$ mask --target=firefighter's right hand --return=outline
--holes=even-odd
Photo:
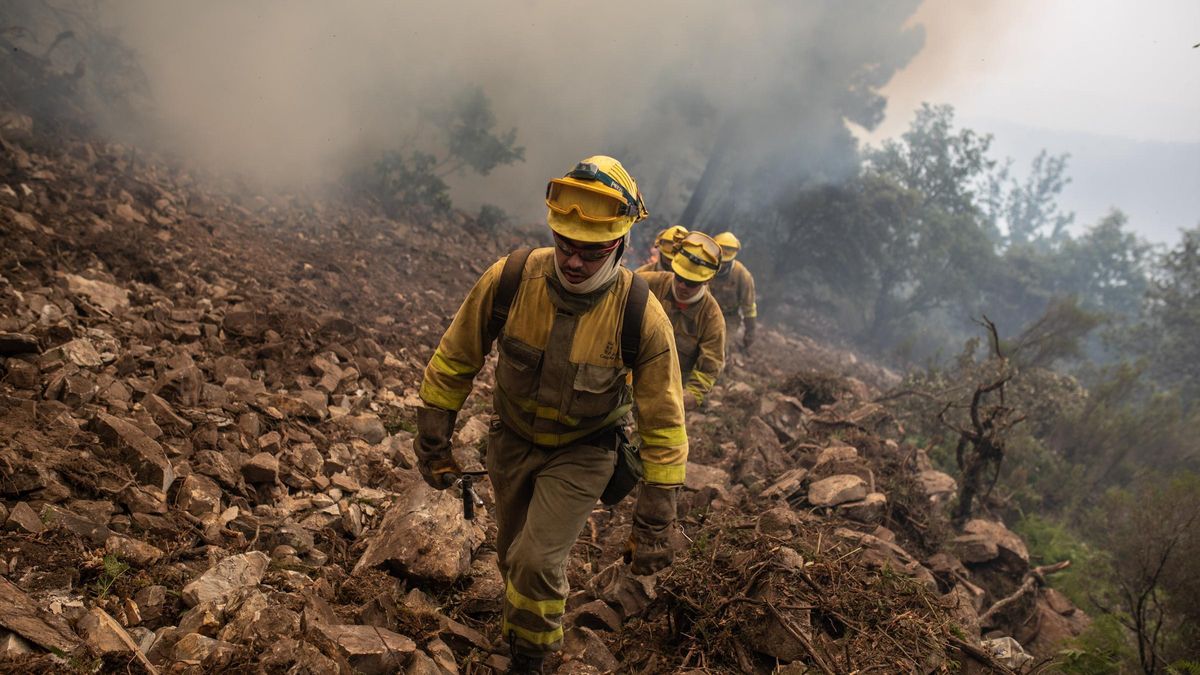
[[[421,407],[417,413],[417,433],[414,439],[414,450],[417,457],[417,467],[424,481],[434,489],[443,490],[451,486],[463,471],[452,454],[451,441],[456,416],[455,412],[433,407]]]

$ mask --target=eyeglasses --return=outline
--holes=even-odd
[[[677,283],[681,283],[689,288],[696,288],[701,286],[706,282],[700,281],[694,281],[687,279],[679,274],[675,274],[674,278]]]
[[[620,238],[607,247],[601,248],[580,248],[571,245],[555,234],[554,239],[557,250],[565,256],[569,258],[575,256],[586,262],[596,262],[604,260],[621,244]]]

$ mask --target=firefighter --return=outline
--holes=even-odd
[[[635,503],[632,535],[626,545],[633,574],[651,574],[669,565],[673,558],[669,535],[675,519],[675,491],[684,481],[688,449],[679,365],[671,325],[661,305],[621,262],[632,225],[648,215],[635,181],[615,158],[594,155],[579,163],[569,174],[549,181],[545,199],[554,246],[527,251],[519,265],[508,263],[522,254],[518,251],[490,266],[468,294],[425,369],[415,444],[421,476],[435,489],[450,487],[461,470],[450,449],[455,419],[494,340],[499,351],[486,463],[495,496],[499,566],[506,585],[501,628],[512,649],[512,673],[538,673],[547,654],[561,649],[566,593],[565,559],[614,470],[619,440],[617,425],[635,403],[645,473]]]
[[[690,410],[701,404],[714,385],[724,366],[725,322],[717,301],[707,292],[709,283],[718,272],[721,262],[721,248],[713,239],[700,232],[691,232],[678,243],[672,262],[672,272],[638,272],[647,279],[651,290],[663,306],[673,326],[681,373],[684,378],[684,407]]]
[[[743,350],[748,350],[755,340],[757,311],[754,280],[749,270],[739,261],[735,259],[741,248],[738,238],[730,232],[723,232],[712,238],[720,245],[722,252],[722,260],[721,269],[710,284],[710,291],[721,307],[729,335],[735,334],[739,322],[743,328],[742,345]]]
[[[671,262],[679,243],[688,232],[682,225],[674,225],[659,232],[655,240],[655,247],[659,253],[657,261],[648,262],[635,269],[635,273],[650,271],[671,271]]]

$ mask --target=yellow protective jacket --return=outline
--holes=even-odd
[[[672,325],[680,364],[680,371],[687,377],[684,387],[696,397],[697,403],[702,402],[714,385],[724,367],[725,349],[725,321],[717,302],[709,292],[700,300],[690,305],[681,305],[674,300],[672,289],[674,274],[666,272],[638,272],[646,279],[653,294],[661,303]]]
[[[494,407],[504,424],[522,437],[542,447],[565,447],[615,425],[637,401],[638,430],[643,440],[641,451],[647,483],[670,485],[683,484],[688,451],[679,367],[671,325],[660,303],[651,294],[646,303],[639,351],[632,374],[623,365],[619,336],[627,295],[634,273],[622,268],[613,284],[586,297],[563,292],[555,276],[552,247],[531,251],[499,342]],[[486,329],[505,259],[500,260],[484,273],[466,297],[425,370],[419,396],[428,405],[450,410],[459,410],[471,390],[473,381],[492,345],[487,342]]]
[[[668,268],[664,269],[660,264],[664,261],[660,258],[659,260],[645,263],[634,270],[635,273],[652,272],[669,272],[669,262],[668,264]]]
[[[710,292],[715,296],[726,319],[736,316],[739,312],[743,318],[756,318],[757,314],[754,278],[747,268],[737,259],[728,264],[732,266],[727,274],[719,275],[712,280],[709,285]]]

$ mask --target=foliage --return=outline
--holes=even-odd
[[[1071,560],[1071,567],[1047,577],[1049,584],[1064,594],[1077,606],[1086,608],[1090,606],[1089,593],[1094,593],[1098,585],[1104,582],[1109,572],[1106,558],[1079,535],[1062,522],[1040,514],[1029,514],[1020,519],[1012,528],[1025,541],[1031,557],[1031,564],[1038,565],[1051,564],[1064,560]]]
[[[524,160],[524,148],[516,145],[516,128],[501,133],[494,131],[496,119],[488,99],[480,87],[466,89],[454,98],[448,106],[428,111],[426,115],[434,121],[434,126],[438,131],[438,151],[432,152],[414,148],[404,150],[386,149],[371,167],[354,172],[350,177],[350,182],[379,201],[388,215],[395,218],[406,217],[427,220],[445,217],[453,208],[446,177],[469,169],[484,176],[499,166]],[[491,227],[500,223],[502,212],[486,205],[481,213]]]
[[[1056,200],[1070,180],[1066,175],[1068,155],[1050,156],[1044,148],[1034,159],[1025,181],[1021,182],[1011,176],[1011,161],[1006,162],[1000,169],[986,177],[986,186],[981,195],[980,204],[988,220],[989,228],[996,243],[1005,246],[1031,246],[1037,249],[1051,249],[1069,238],[1066,229],[1074,220],[1074,213],[1061,213]]]
[[[114,554],[107,554],[103,557],[102,564],[102,572],[95,582],[95,588],[98,600],[105,598],[112,587],[121,576],[130,569],[129,565],[119,560]]]
[[[1114,489],[1109,491],[1089,517],[1091,535],[1109,554],[1111,569],[1107,584],[1098,587],[1092,597],[1093,603],[1104,613],[1114,618],[1131,633],[1136,648],[1138,664],[1145,673],[1158,673],[1173,661],[1200,658],[1200,643],[1196,628],[1200,619],[1200,511],[1200,475],[1184,472],[1171,477],[1149,474],[1139,478],[1128,490]]]
[[[1147,294],[1147,301],[1143,321],[1126,346],[1146,357],[1153,375],[1166,386],[1178,387],[1187,403],[1194,405],[1200,398],[1200,321],[1200,226],[1184,232],[1181,241],[1162,257],[1156,276]]]

